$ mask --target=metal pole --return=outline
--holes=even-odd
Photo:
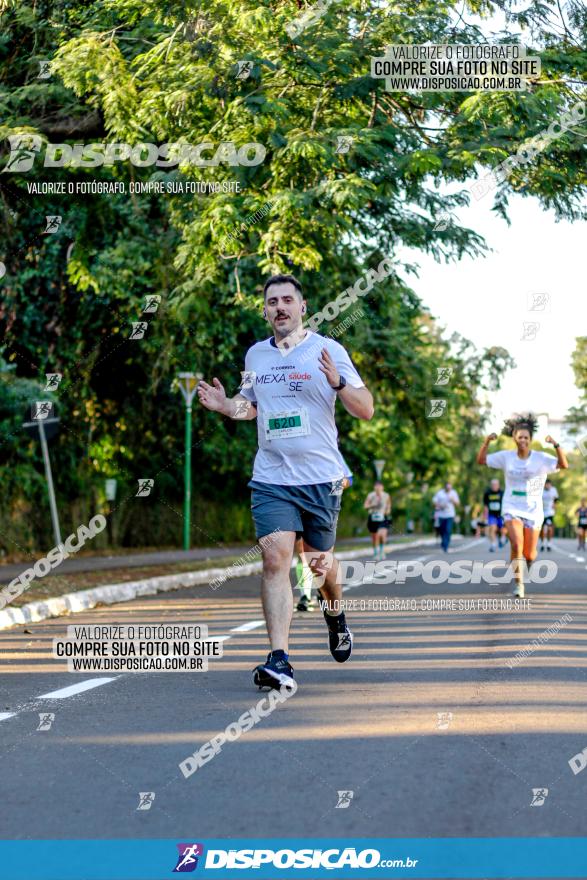
[[[190,523],[191,501],[191,405],[187,403],[186,408],[185,435],[185,461],[184,482],[185,486],[184,505],[184,523],[183,546],[184,550],[189,550],[190,546]]]
[[[61,536],[56,503],[52,477],[50,461],[45,433],[44,429],[43,420],[38,419],[38,427],[41,446],[44,463],[48,492],[51,515],[54,535],[57,547],[61,545]]]

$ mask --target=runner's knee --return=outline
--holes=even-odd
[[[272,546],[263,548],[262,554],[263,564],[263,571],[268,574],[273,574],[288,568],[291,563],[292,553],[291,548],[282,546]]]

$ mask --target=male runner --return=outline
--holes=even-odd
[[[453,488],[451,483],[447,481],[442,489],[441,489],[433,496],[433,501],[439,520],[439,525],[442,549],[447,553],[449,548],[454,520],[456,513],[455,507],[461,503],[458,494]]]
[[[488,526],[488,535],[490,542],[490,552],[495,552],[498,545],[502,547],[501,533],[504,523],[501,513],[503,495],[503,491],[500,487],[500,483],[498,479],[491,479],[489,488],[485,491],[483,499],[484,509],[484,519]]]
[[[391,512],[391,497],[384,489],[383,483],[378,479],[374,484],[374,489],[368,494],[363,507],[369,511],[367,526],[371,535],[375,559],[385,560],[385,546],[387,538],[388,529],[391,523],[389,516]]]
[[[372,395],[363,383],[342,344],[303,328],[306,304],[299,281],[289,274],[270,277],[264,285],[265,316],[275,335],[252,346],[245,357],[245,375],[251,380],[242,386],[240,393],[230,399],[216,377],[211,385],[200,381],[197,394],[204,407],[233,418],[257,419],[258,448],[251,482],[253,518],[263,557],[262,602],[271,648],[266,661],[254,669],[254,683],[260,687],[292,687],[293,669],[289,662],[288,639],[293,607],[290,569],[296,537],[303,537],[305,556],[314,574],[320,577],[331,654],[338,663],[349,659],[352,649],[352,636],[340,607],[342,592],[337,561],[333,554],[344,476],[343,460],[338,449],[334,412],[337,396],[350,415],[370,421],[374,412]]]
[[[576,510],[577,522],[578,550],[585,550],[585,542],[587,531],[587,499],[583,498],[582,497],[580,507]]]
[[[543,502],[544,516],[541,532],[541,542],[540,551],[544,551],[545,547],[547,551],[551,551],[550,541],[554,535],[554,523],[555,507],[559,497],[557,489],[553,485],[551,480],[547,478],[542,495]]]

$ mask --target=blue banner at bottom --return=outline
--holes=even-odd
[[[388,878],[457,878],[495,880],[499,878],[587,878],[587,838],[511,838],[315,839],[200,839],[32,840],[0,840],[0,875],[3,880],[129,880],[171,880],[183,874],[220,880],[253,877],[263,880],[288,880],[292,878],[361,878],[365,880],[384,880]]]

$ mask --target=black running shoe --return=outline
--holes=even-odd
[[[297,602],[296,610],[299,612],[309,612],[314,611],[316,606],[311,597],[305,596],[307,595],[302,595],[298,603]]]
[[[287,689],[295,689],[296,685],[293,675],[293,668],[285,658],[279,652],[278,656],[274,656],[273,652],[270,652],[265,663],[258,666],[254,669],[254,684],[261,688],[267,687],[280,690],[282,685]]]
[[[324,616],[327,624],[329,637],[329,645],[330,651],[333,657],[337,662],[342,663],[346,661],[350,658],[352,651],[353,636],[346,623],[344,613],[336,617],[329,616],[324,609]]]

